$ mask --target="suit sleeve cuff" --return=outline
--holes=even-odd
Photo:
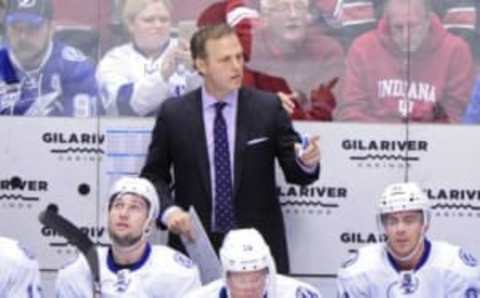
[[[313,166],[305,165],[299,157],[297,155],[296,161],[299,166],[305,173],[312,174],[316,173],[319,167],[319,163]]]

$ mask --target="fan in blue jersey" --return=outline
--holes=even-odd
[[[117,181],[112,188],[108,208],[108,230],[112,244],[110,248],[98,248],[101,294],[102,298],[124,297],[135,298],[178,298],[182,297],[191,290],[200,286],[200,279],[198,270],[191,260],[182,254],[165,246],[157,245],[151,245],[146,239],[154,227],[153,223],[159,213],[159,202],[155,188],[149,181],[143,178],[124,177]],[[92,275],[85,258],[81,254],[77,259],[60,270],[56,283],[56,298],[90,298],[92,294]]]
[[[397,297],[442,298],[480,297],[480,270],[477,260],[470,254],[458,247],[445,242],[431,241],[426,238],[426,233],[430,223],[430,208],[428,198],[415,183],[399,183],[390,185],[385,189],[378,206],[377,220],[379,227],[387,236],[387,242],[363,247],[346,262],[339,271],[337,283],[338,287],[338,297],[345,298],[393,298]]]
[[[8,0],[8,4],[5,19],[6,43],[5,48],[0,50],[0,115],[53,116],[89,117],[103,113],[101,102],[97,100],[97,88],[95,78],[95,65],[78,50],[53,40],[54,26],[52,22],[53,12],[51,0]]]
[[[185,298],[320,298],[321,296],[317,290],[311,286],[307,284],[286,276],[282,275],[276,273],[275,265],[268,246],[259,232],[254,229],[240,229],[230,231],[226,236],[220,251],[220,256],[224,272],[224,278],[212,282],[201,288],[191,292]]]
[[[39,266],[33,255],[19,245],[17,241],[8,238],[0,237],[0,297],[11,298],[9,297],[22,298],[37,298],[41,297],[40,275]]]

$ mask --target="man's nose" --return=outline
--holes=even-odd
[[[232,65],[235,70],[239,70],[240,69],[243,67],[242,60],[240,59],[233,59]]]
[[[403,221],[399,221],[396,226],[396,233],[399,234],[403,234],[405,231],[406,225]]]
[[[21,28],[16,30],[17,39],[22,40],[27,40],[29,39],[29,35],[27,30]]]
[[[122,218],[124,218],[128,216],[128,207],[122,207],[119,211],[119,216]]]

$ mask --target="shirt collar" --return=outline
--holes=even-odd
[[[213,108],[214,106],[218,101],[219,100],[212,96],[206,91],[204,84],[201,89],[202,95],[202,105],[204,110],[208,109],[209,108]],[[237,89],[228,93],[221,101],[225,102],[227,107],[231,107],[235,106],[238,98],[239,90]]]
[[[169,39],[164,42],[160,49],[160,55],[155,59],[151,59],[154,61],[156,60],[164,54],[166,50],[169,47],[171,40]],[[146,59],[150,59],[145,53],[144,51],[139,48],[136,44],[132,42],[131,45],[134,50]]]

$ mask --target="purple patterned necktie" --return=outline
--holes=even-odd
[[[216,113],[214,121],[214,157],[215,179],[215,196],[214,231],[225,233],[234,228],[234,216],[232,198],[232,181],[230,157],[226,123],[222,113],[223,108],[227,105],[224,101],[215,103]]]

